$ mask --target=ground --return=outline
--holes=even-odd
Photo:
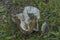
[[[11,14],[15,14],[20,13],[23,11],[24,7],[30,5],[28,6],[33,6],[38,8],[40,10],[40,14],[41,18],[39,24],[40,24],[39,27],[41,27],[41,26],[44,21],[48,21],[49,23],[49,28],[50,26],[49,32],[44,35],[43,37],[39,37],[39,33],[38,35],[39,32],[35,32],[32,34],[31,35],[29,38],[28,36],[26,40],[40,40],[38,39],[43,40],[60,40],[60,0],[51,0],[47,1],[43,0],[0,0],[0,40],[24,40],[21,32],[20,31],[19,27],[17,27],[15,23],[11,20]]]

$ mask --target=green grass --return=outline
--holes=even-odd
[[[6,10],[4,8],[0,8],[0,12],[4,12]]]
[[[40,16],[41,16],[41,18],[39,24],[41,24],[39,25],[41,27],[42,23],[45,21],[44,19],[45,19],[51,23],[49,25],[50,25],[50,27],[52,28],[49,32],[49,33],[47,33],[47,35],[44,35],[43,37],[39,38],[39,34],[37,32],[33,34],[32,35],[31,37],[27,38],[27,40],[39,40],[40,39],[40,40],[59,40],[60,39],[60,0],[51,0],[48,2],[48,4],[45,3],[44,0],[36,0],[34,2],[33,1],[31,3],[29,3],[30,5],[37,7],[38,9],[40,9]],[[19,28],[17,28],[17,26],[15,25],[15,23],[13,23],[13,21],[11,20],[11,15],[10,16],[11,12],[10,12],[4,9],[4,8],[0,8],[0,40],[23,40],[22,33],[20,32]],[[19,9],[21,9],[23,11],[23,9],[25,5],[28,5],[28,2],[27,1],[23,1],[23,0],[22,1],[21,0],[19,1],[19,0],[13,0],[13,4],[14,4],[14,6],[12,6],[14,8],[15,5],[15,8],[18,8],[19,7]],[[57,37],[54,39],[49,38],[49,36],[52,34],[54,35]],[[5,15],[7,17],[5,18],[7,20],[7,22],[4,22],[3,15]],[[57,26],[59,31],[56,32],[55,30],[57,30],[57,29],[53,30],[53,27],[56,27]],[[13,13],[18,13],[16,12],[18,10],[14,9],[15,10]],[[7,11],[3,14],[2,14],[4,11]],[[48,13],[46,13],[46,10],[48,11]],[[8,10],[12,10],[12,9],[8,9]],[[31,3],[33,3],[31,4]],[[47,15],[46,14],[47,14]],[[44,16],[45,15],[45,16]],[[50,16],[49,15],[50,15]],[[49,17],[48,16],[49,16]]]

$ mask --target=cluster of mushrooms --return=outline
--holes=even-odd
[[[23,12],[24,13],[20,13],[15,15],[12,14],[12,19],[21,29],[23,33],[27,32],[28,33],[32,33],[34,31],[39,31],[39,23],[38,23],[40,19],[40,13],[39,9],[35,8],[37,7],[29,6],[25,6]],[[44,32],[47,25],[47,23],[45,22],[42,24],[41,31]]]

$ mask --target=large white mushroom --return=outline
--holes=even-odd
[[[34,14],[32,15],[36,16],[37,20],[36,18],[37,24],[37,29],[35,28],[32,30],[38,31],[38,21],[40,18],[40,13],[39,9],[35,8],[37,7],[30,6],[26,6],[24,9],[23,13],[25,20],[25,21],[29,26],[29,24],[31,21],[31,20],[28,15],[29,14]]]
[[[21,28],[23,30],[27,32],[28,30],[28,33],[31,29],[31,31],[35,30],[33,31],[38,31],[39,29],[38,25],[38,21],[40,18],[40,12],[38,8],[31,6],[25,6],[23,12],[24,13],[15,14],[17,15],[11,15],[13,16],[12,20],[17,23],[19,23],[19,25]],[[32,27],[35,25],[32,26],[32,24],[36,23],[35,22],[31,20],[28,14],[33,14],[36,18],[36,22],[37,26],[36,27]],[[20,21],[20,23],[16,21],[17,20],[19,19]],[[15,17],[17,17],[17,19],[15,20],[14,21]],[[31,22],[31,27],[33,28],[30,28],[30,24]],[[26,25],[27,23],[27,27]]]

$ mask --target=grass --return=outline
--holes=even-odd
[[[47,4],[44,2],[44,0],[36,0],[33,2],[32,0],[31,3],[28,4],[28,2],[27,1],[24,1],[22,0],[22,1],[21,0],[20,1],[19,0],[18,1],[17,0],[15,1],[15,0],[13,0],[13,6],[10,7],[11,8],[6,10],[4,8],[0,8],[0,40],[23,40],[22,33],[20,31],[19,28],[15,25],[15,23],[13,23],[13,21],[11,20],[11,15],[10,15],[11,13],[15,13],[16,14],[18,13],[18,10],[17,9],[21,9],[23,12],[24,6],[29,5],[29,4],[38,8],[38,9],[40,9],[40,16],[41,16],[41,19],[40,21],[39,24],[41,24],[39,25],[41,27],[42,24],[45,21],[45,19],[48,20],[51,23],[49,24],[52,29],[47,33],[47,35],[45,34],[43,37],[39,38],[39,35],[38,32],[33,33],[32,36],[26,39],[26,40],[39,40],[40,39],[40,40],[59,40],[60,39],[60,0],[49,0],[49,2]],[[53,39],[50,38],[50,35],[52,34],[57,37]],[[54,29],[53,31],[53,27],[58,27],[58,31],[56,31],[57,30],[57,28]],[[6,16],[5,19],[3,19],[3,15],[5,15]],[[4,21],[4,20],[7,20],[7,22]],[[46,9],[48,12],[46,12]],[[9,3],[8,4],[10,5]],[[13,12],[10,12],[13,11]],[[12,8],[14,8],[12,9]],[[13,9],[15,9],[13,10]]]

